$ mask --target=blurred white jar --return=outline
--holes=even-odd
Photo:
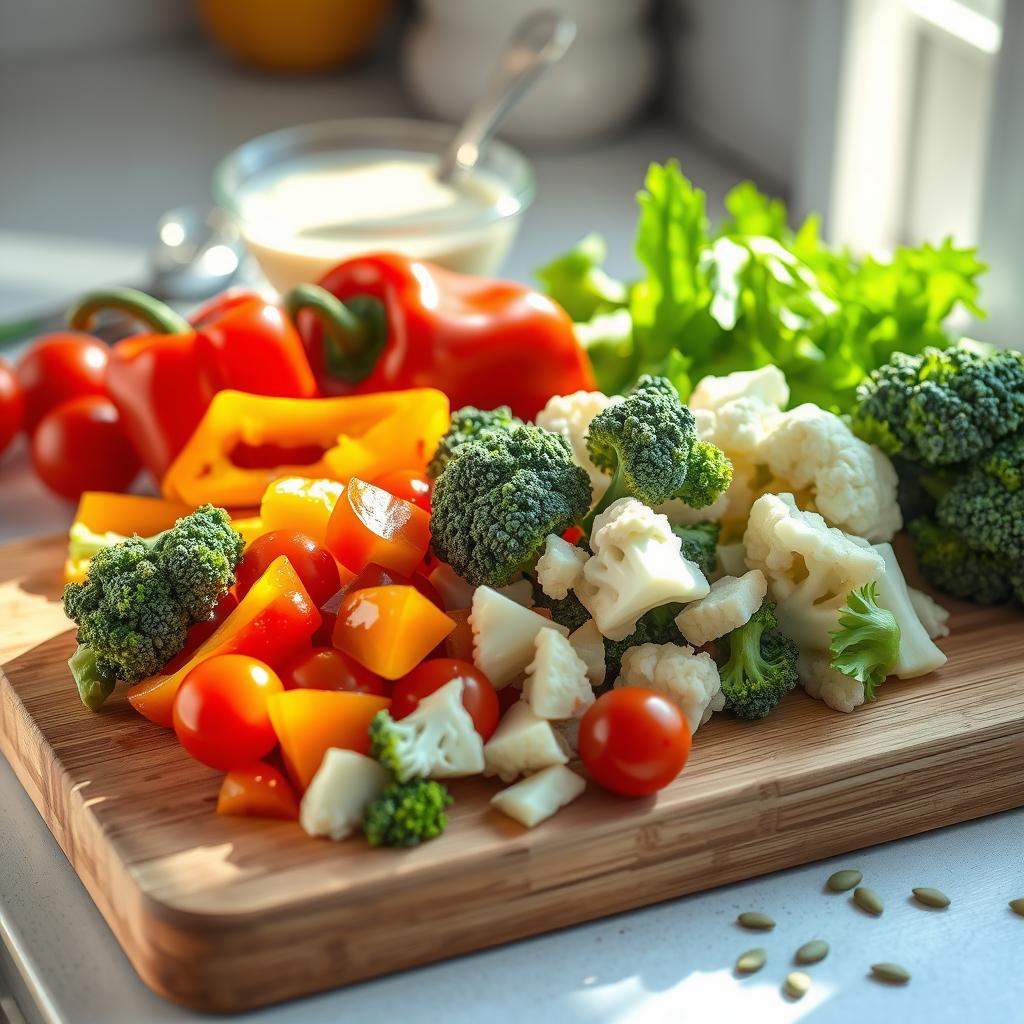
[[[657,73],[657,48],[649,23],[650,0],[419,0],[419,15],[409,29],[403,43],[402,68],[404,81],[416,105],[432,116],[452,122],[461,121],[487,79],[512,28],[527,12],[550,7],[576,20],[577,37],[562,61],[549,71],[503,122],[502,135],[521,142],[570,143],[606,135],[626,124],[649,98]]]

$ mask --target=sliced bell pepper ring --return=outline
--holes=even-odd
[[[369,727],[376,713],[390,707],[390,698],[356,692],[303,689],[295,689],[272,695],[267,702],[268,715],[281,745],[282,758],[289,776],[300,793],[305,791],[319,767],[327,750],[331,748],[349,749],[364,754],[370,753]]]
[[[281,309],[253,293],[229,291],[201,309],[190,323],[160,301],[133,289],[113,288],[89,292],[68,311],[69,322],[86,330],[100,311],[116,310],[144,323],[151,331],[122,339],[111,348],[106,381],[110,397],[118,408],[124,429],[141,461],[158,481],[194,431],[214,394],[227,388],[267,395],[307,398],[317,394],[316,384],[297,333]],[[259,495],[245,503],[258,504]]]
[[[278,769],[264,762],[258,762],[250,767],[232,770],[225,776],[219,792],[216,811],[218,815],[258,817],[297,820],[299,813],[299,804],[291,785]]]
[[[278,668],[309,642],[321,621],[319,612],[310,599],[298,576],[284,555],[274,560],[230,614],[196,650],[185,664],[172,673],[154,675],[128,689],[128,700],[140,714],[159,725],[171,727],[174,698],[184,679],[194,666],[217,654],[243,654],[259,659],[274,668]]]
[[[228,390],[217,393],[195,431],[165,475],[162,483],[163,495],[199,505],[209,501],[229,507],[258,504],[271,482],[283,476],[323,477],[345,482],[352,476],[371,476],[391,468],[425,465],[448,426],[450,413],[447,397],[437,390],[427,388],[389,393],[325,399],[299,400],[259,396]],[[272,442],[283,449],[316,446],[323,453],[316,462],[299,465],[242,466],[232,457],[239,445],[256,446]]]
[[[533,418],[551,396],[596,388],[589,359],[577,340],[571,319],[556,303],[525,285],[470,276],[396,254],[385,253],[357,257],[338,264],[315,285],[300,285],[285,296],[285,307],[296,322],[323,394],[357,394],[427,386],[443,389],[456,409],[467,404],[487,409],[506,404],[520,417]]]

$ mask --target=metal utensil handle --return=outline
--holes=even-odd
[[[517,25],[508,42],[495,72],[441,158],[437,173],[440,180],[449,182],[460,174],[468,172],[476,164],[483,146],[493,133],[498,123],[541,75],[562,57],[575,38],[576,26],[572,19],[554,11],[540,10],[530,14]]]

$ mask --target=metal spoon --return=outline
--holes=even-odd
[[[237,275],[244,253],[244,247],[237,227],[221,209],[202,206],[184,206],[167,212],[158,220],[156,241],[151,250],[149,259],[151,274],[149,281],[140,283],[140,287],[160,298],[172,301],[193,302],[211,296],[224,289]],[[65,329],[64,305],[36,318],[0,326],[0,348],[15,344],[28,338]],[[125,331],[126,323],[122,317],[105,319],[95,332],[108,340]]]
[[[493,75],[440,159],[436,172],[439,180],[451,184],[474,167],[485,144],[505,116],[547,70],[561,59],[575,38],[576,24],[572,19],[553,11],[541,10],[529,14],[514,29]]]

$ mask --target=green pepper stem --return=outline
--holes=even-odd
[[[384,348],[388,334],[387,318],[383,304],[372,296],[356,295],[343,302],[325,289],[315,284],[303,284],[292,289],[284,297],[284,307],[294,323],[302,311],[307,311],[316,317],[323,329],[323,366],[329,375],[353,384],[359,383],[370,376]]]
[[[192,328],[189,322],[160,300],[135,289],[114,287],[88,292],[74,303],[67,312],[67,323],[74,329],[88,331],[93,326],[97,314],[103,311],[112,310],[122,313],[142,322],[155,333],[177,334],[190,332]]]

